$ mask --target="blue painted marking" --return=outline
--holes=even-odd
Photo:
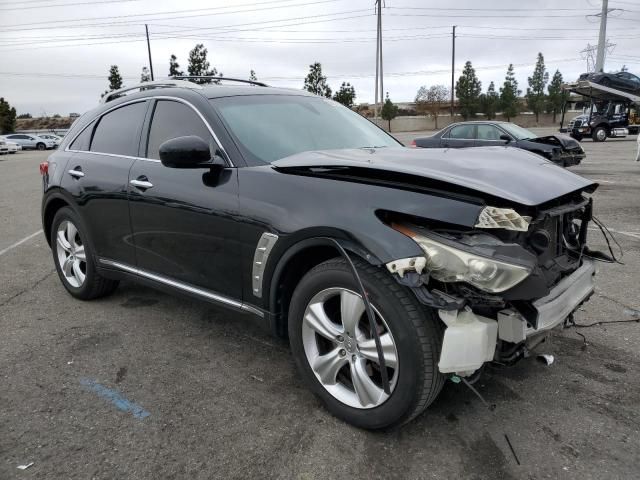
[[[86,378],[81,378],[80,383],[81,385],[94,392],[99,396],[111,402],[120,410],[130,413],[135,417],[139,419],[143,419],[151,415],[141,406],[128,400],[119,392],[108,388],[98,383],[94,380]]]

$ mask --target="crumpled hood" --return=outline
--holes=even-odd
[[[527,206],[536,206],[577,191],[591,192],[597,188],[597,184],[551,163],[537,155],[521,149],[497,146],[454,149],[416,149],[400,147],[369,149],[352,149],[302,152],[271,163],[278,170],[293,173],[313,174],[312,168],[352,168],[357,177],[357,170],[366,169],[391,172],[415,176],[418,184],[421,177],[458,186]]]
[[[548,135],[550,136],[539,137],[527,139],[527,141],[535,143],[543,144],[551,146],[560,146],[566,150],[573,150],[577,149],[582,150],[579,142],[569,136],[565,135]]]

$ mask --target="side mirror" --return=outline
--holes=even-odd
[[[511,141],[511,137],[509,135],[505,134],[501,134],[499,138],[501,140],[507,141],[506,142],[506,143],[510,143]]]
[[[224,162],[220,157],[220,161],[212,160],[209,144],[201,138],[197,136],[184,136],[168,140],[161,144],[159,148],[159,154],[161,162],[164,166],[172,168],[207,168],[213,166],[214,163]]]

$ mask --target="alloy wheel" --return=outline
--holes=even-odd
[[[389,397],[382,388],[380,369],[375,342],[372,338],[363,300],[359,294],[344,288],[330,288],[317,293],[306,307],[302,324],[302,340],[307,360],[318,381],[334,397],[346,405],[361,409],[374,408],[384,403]],[[382,346],[391,392],[396,386],[398,375],[398,356],[394,339],[384,319],[375,307],[376,326]]]
[[[61,270],[65,279],[72,287],[79,288],[83,285],[86,277],[86,257],[85,248],[77,228],[70,220],[63,220],[57,228],[56,237],[57,258]]]

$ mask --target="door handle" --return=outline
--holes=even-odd
[[[78,166],[68,171],[68,174],[75,178],[81,178],[85,176],[84,172],[82,172],[81,167]]]
[[[153,185],[146,177],[142,176],[143,177],[138,177],[138,179],[130,180],[129,184],[139,189],[144,190],[149,189],[153,187]]]

